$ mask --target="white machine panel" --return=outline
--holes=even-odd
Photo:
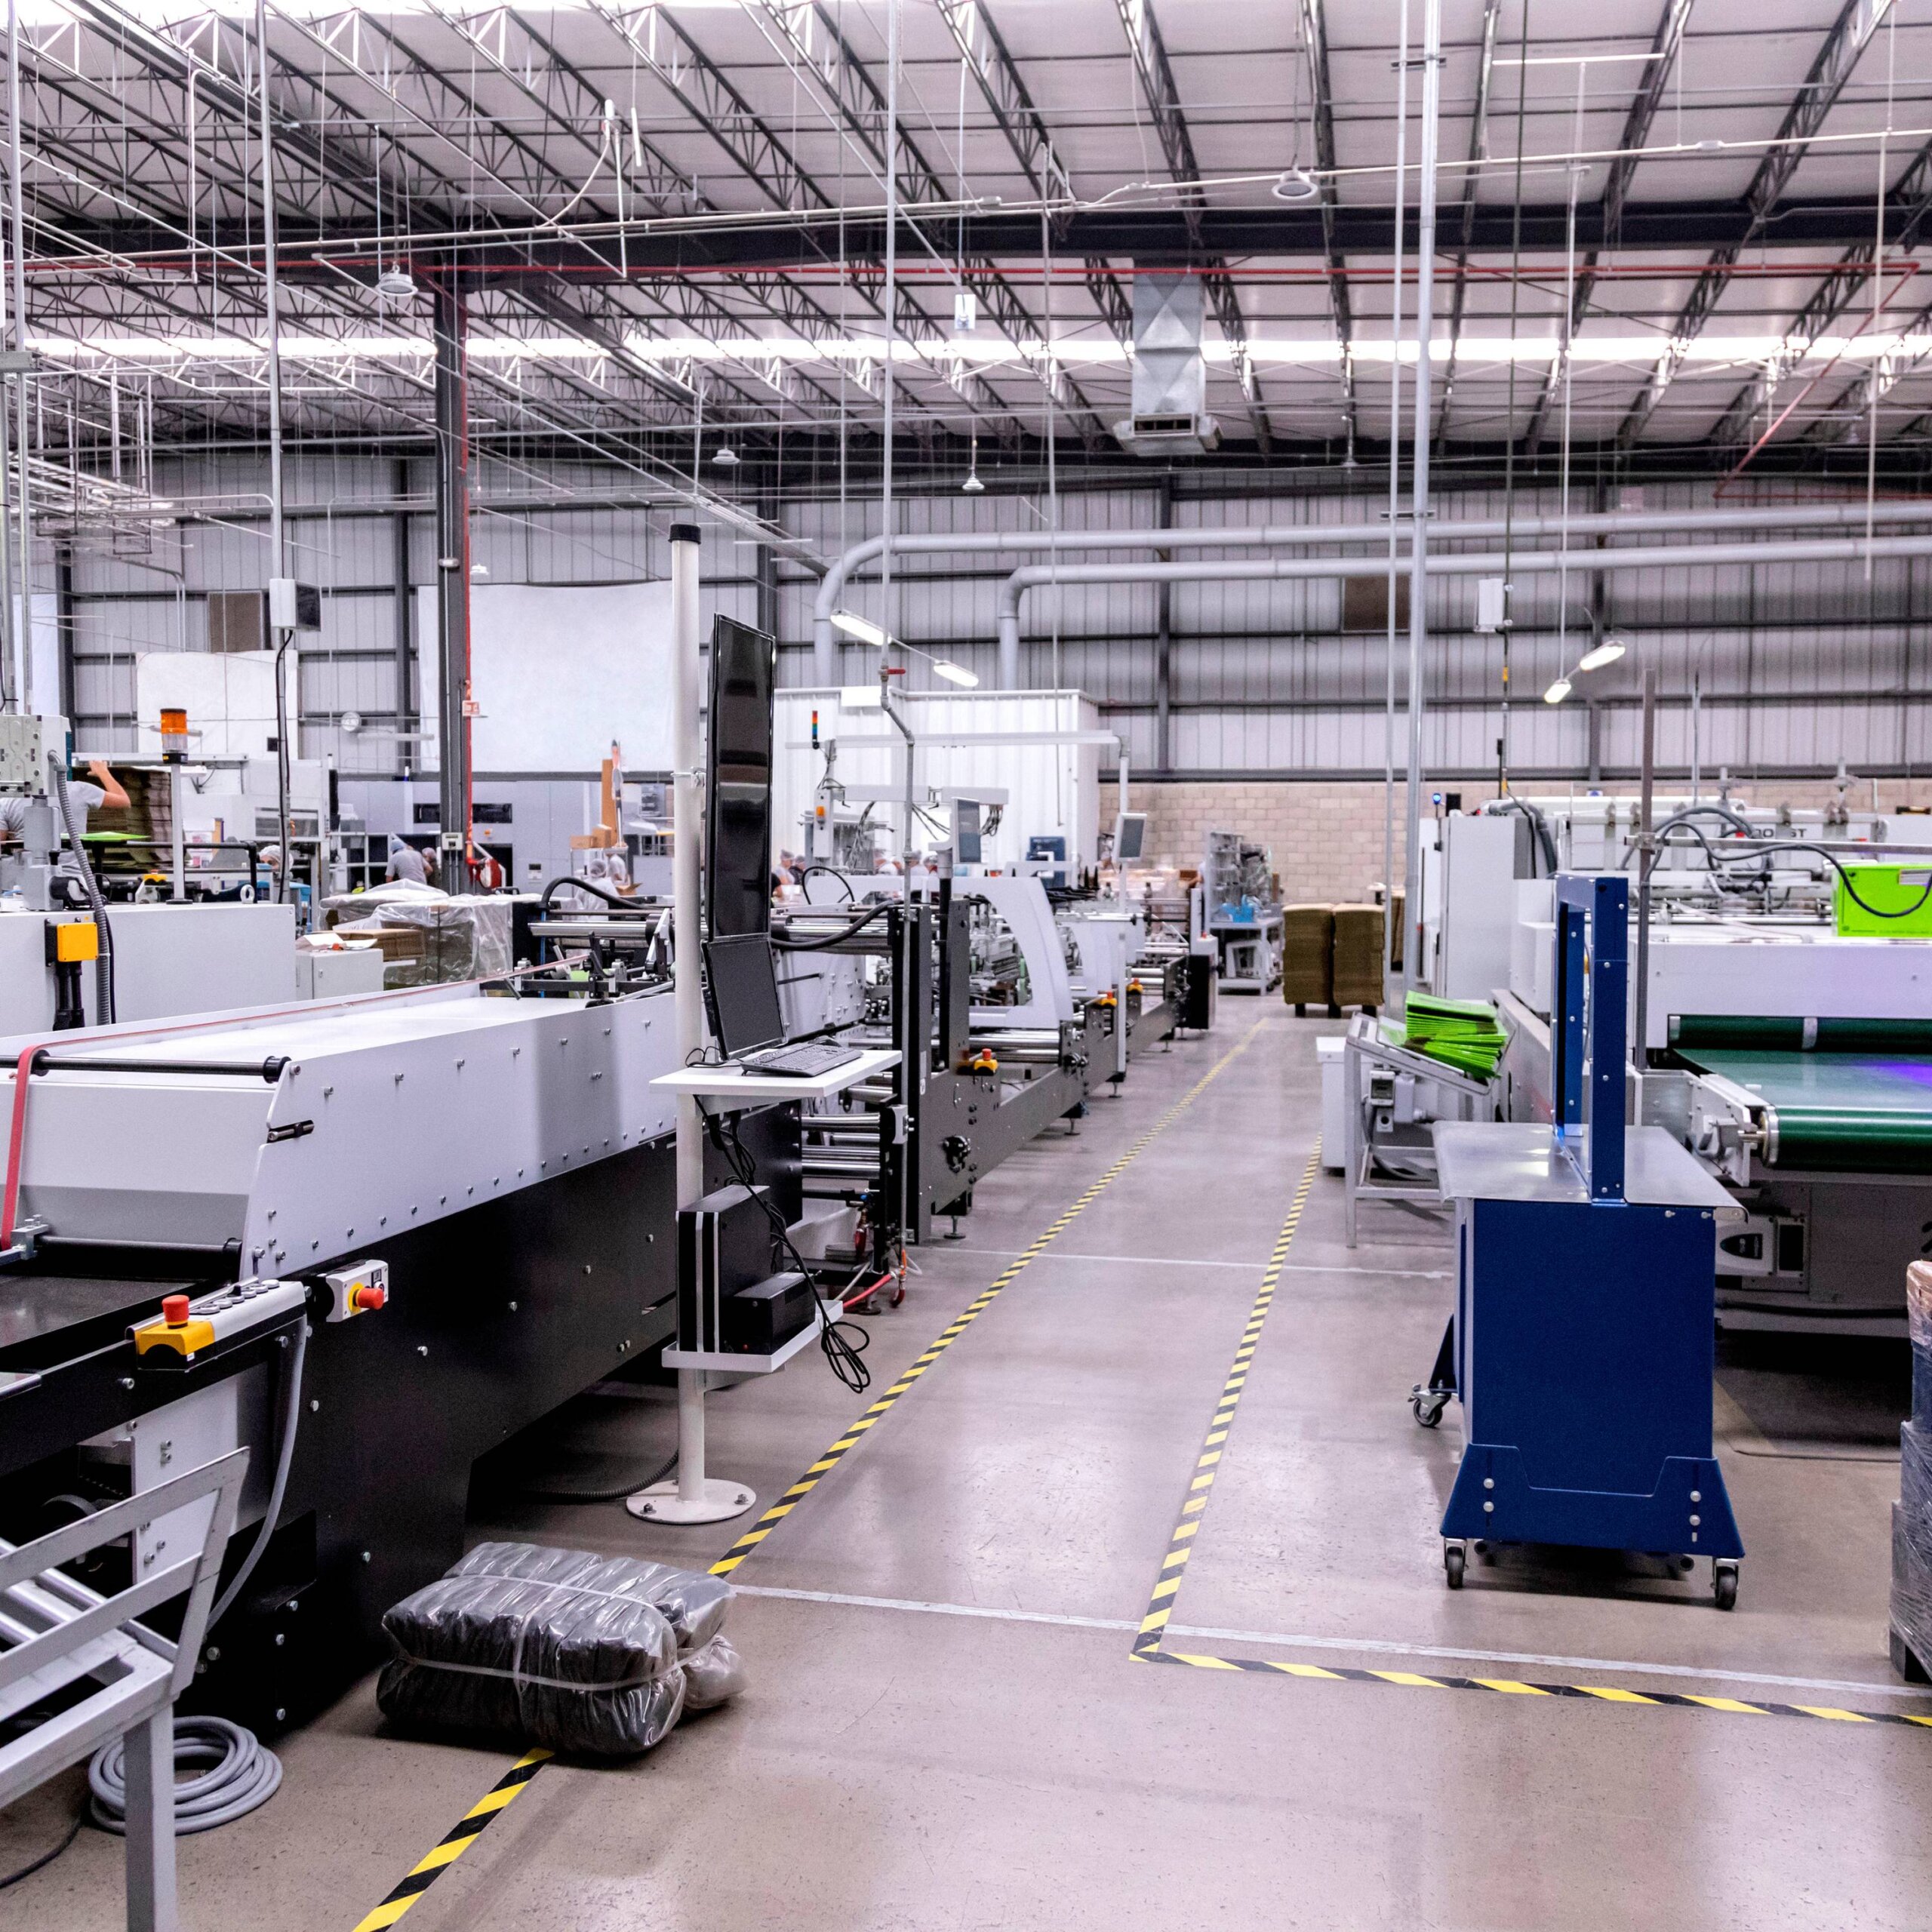
[[[983,898],[1007,924],[1021,951],[1027,966],[1031,998],[1024,1006],[974,1007],[971,1017],[974,1025],[1055,1030],[1075,1017],[1072,995],[1060,935],[1044,888],[1038,877],[999,877],[955,879],[955,892]]]
[[[1827,931],[1772,932],[1740,923],[1734,926],[1652,928],[1646,1044],[1659,1048],[1669,1045],[1670,1018],[1686,1014],[1737,1014],[1794,1017],[1896,1018],[1932,1015],[1932,943],[1836,937]],[[1632,957],[1635,961],[1635,922],[1632,919]]]
[[[1442,823],[1441,937],[1432,977],[1433,989],[1442,998],[1487,1001],[1511,982],[1511,932],[1515,922],[1515,854],[1518,823],[1510,816],[1468,816],[1452,813]]]
[[[122,1024],[280,1003],[289,995],[295,937],[294,911],[288,906],[238,904],[114,906],[109,918],[115,951],[115,987],[118,1019]],[[45,914],[11,910],[0,913],[0,1034],[44,1031],[51,1026],[54,1010],[54,977],[45,962]],[[85,965],[80,975],[84,1004],[90,1026],[97,1023],[94,971]]]
[[[673,1101],[650,1083],[675,1064],[673,1015],[668,991],[601,1005],[485,996],[472,987],[454,987],[251,1016],[162,1036],[110,1032],[76,1036],[74,1050],[103,1060],[100,1070],[51,1072],[35,1079],[27,1109],[21,1208],[46,1220],[55,1236],[152,1242],[215,1251],[236,1239],[248,1272],[292,1273],[663,1136],[673,1127]],[[115,1072],[112,1060],[168,1058],[245,1066],[276,1056],[288,1060],[273,1085],[258,1075]],[[0,1041],[0,1122],[9,1123],[14,1063],[30,1040]]]

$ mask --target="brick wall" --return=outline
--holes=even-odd
[[[1287,901],[1366,902],[1383,877],[1384,789],[1380,782],[1168,782],[1134,780],[1130,803],[1149,815],[1145,851],[1155,860],[1198,867],[1209,829],[1229,829],[1269,848]],[[1832,781],[1792,780],[1736,784],[1731,795],[1740,804],[1820,808],[1837,795]],[[1932,805],[1932,779],[1878,780],[1880,809]],[[1402,876],[1404,828],[1401,780],[1398,777],[1393,872],[1398,883]],[[1873,797],[1871,781],[1857,780],[1849,794],[1854,808],[1869,808]],[[1605,786],[1614,795],[1635,795],[1635,785]],[[1680,783],[1663,788],[1675,797],[1688,789]],[[1469,803],[1487,794],[1464,786]]]

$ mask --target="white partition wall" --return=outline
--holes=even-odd
[[[472,722],[472,762],[477,774],[595,774],[613,739],[622,744],[626,765],[633,769],[666,770],[671,764],[669,588],[666,581],[601,585],[472,585],[471,588],[471,691],[480,712]],[[420,768],[435,769],[438,691],[435,671],[435,592],[432,587],[418,592],[418,636],[426,641],[420,692],[422,733]]]

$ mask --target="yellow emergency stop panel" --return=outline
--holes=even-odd
[[[97,925],[92,920],[64,921],[54,928],[54,956],[57,962],[63,964],[92,962],[99,958],[99,933]]]

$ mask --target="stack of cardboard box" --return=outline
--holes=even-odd
[[[1298,904],[1283,908],[1283,968],[1281,986],[1284,999],[1294,1007],[1297,1017],[1303,1017],[1309,1004],[1327,1008],[1333,1001],[1334,909],[1326,904]]]
[[[1383,915],[1380,908],[1370,905],[1339,905],[1334,908],[1333,965],[1331,1000],[1336,1006],[1375,1010],[1383,1002]]]

